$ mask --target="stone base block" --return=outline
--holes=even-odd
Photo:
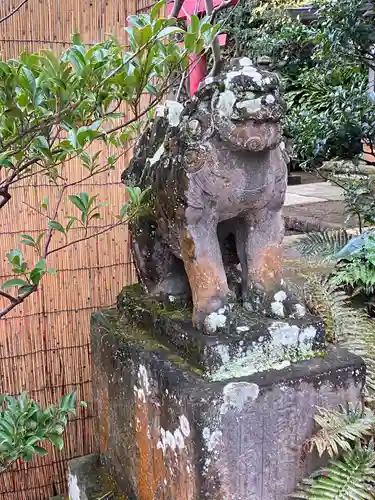
[[[92,323],[93,389],[98,415],[97,443],[104,458],[129,500],[280,500],[293,491],[301,478],[310,472],[316,464],[313,459],[303,460],[303,442],[313,433],[315,405],[334,408],[349,401],[358,402],[364,380],[365,368],[361,359],[341,349],[316,352],[317,357],[291,362],[263,371],[244,375],[227,370],[218,378],[213,377],[203,347],[189,356],[186,346],[194,346],[181,318],[179,345],[183,343],[184,335],[190,339],[185,345],[184,357],[171,341],[176,335],[175,319],[165,322],[162,313],[153,316],[154,326],[141,319],[145,311],[133,301],[132,309],[107,310],[93,315]],[[163,343],[161,335],[155,336],[153,331],[161,326],[175,330]],[[233,359],[228,346],[228,360]]]
[[[121,493],[115,479],[111,474],[100,462],[100,457],[97,453],[74,459],[69,462],[68,475],[68,490],[69,500],[126,500],[126,496]]]

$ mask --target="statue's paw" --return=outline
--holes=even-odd
[[[298,300],[296,296],[286,289],[282,289],[271,296],[269,306],[269,313],[271,317],[280,318],[301,318],[305,316],[306,312],[306,307]]]
[[[193,322],[194,326],[198,329],[208,334],[213,334],[219,331],[224,329],[228,326],[229,322],[230,307],[224,301],[220,301],[218,304],[219,307],[211,307],[205,311],[194,311]]]
[[[303,318],[306,314],[306,308],[294,294],[286,288],[282,287],[277,292],[268,293],[257,291],[253,291],[244,301],[244,307],[253,312],[259,313],[276,319],[291,318]]]

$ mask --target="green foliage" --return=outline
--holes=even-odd
[[[270,57],[274,69],[279,70],[285,83],[288,111],[284,127],[285,135],[293,142],[293,159],[306,168],[314,168],[324,161],[337,157],[356,161],[363,152],[363,141],[372,143],[375,131],[374,105],[367,88],[368,68],[375,66],[374,58],[369,49],[374,44],[373,11],[364,15],[363,2],[359,0],[330,0],[317,2],[319,8],[316,21],[306,25],[298,18],[291,18],[284,8],[267,7],[256,11],[253,3],[249,2],[239,8],[230,28],[230,33],[236,41],[237,52],[249,55],[256,61],[261,55]],[[290,6],[288,1],[279,7]]]
[[[349,241],[350,237],[346,230],[331,230],[333,231],[315,232],[308,233],[296,243],[296,248],[302,256],[315,260],[330,260],[334,259],[337,252],[343,248]]]
[[[102,218],[101,209],[108,204],[98,202],[97,195],[84,192],[69,195],[73,213],[58,221],[59,209],[65,192],[80,182],[115,168],[117,163],[133,146],[133,142],[153,113],[154,108],[172,84],[172,76],[188,70],[190,52],[201,53],[209,49],[221,25],[212,26],[208,18],[200,19],[195,15],[187,30],[180,27],[176,19],[159,17],[166,0],[162,0],[151,9],[150,14],[130,15],[126,29],[130,47],[124,48],[112,37],[91,46],[85,45],[77,34],[72,37],[72,46],[59,57],[47,49],[36,53],[23,53],[19,58],[0,62],[0,209],[9,201],[14,184],[35,175],[41,175],[59,188],[58,200],[43,200],[40,208],[30,207],[48,218],[47,228],[36,237],[26,234],[22,235],[21,244],[34,249],[37,261],[33,265],[26,263],[19,249],[12,250],[7,256],[15,277],[3,284],[0,296],[11,303],[0,311],[1,318],[37,289],[43,276],[57,272],[47,267],[48,255],[85,238],[73,239],[73,228],[84,228],[84,237],[93,237],[89,230],[95,221]],[[113,227],[143,213],[149,200],[149,193],[129,187],[130,201],[122,207],[108,228]],[[79,160],[83,171],[75,173],[74,181],[68,178],[64,165],[71,159]],[[65,244],[51,249],[51,242],[57,232],[65,236]],[[149,105],[141,112],[141,99],[147,93],[150,97]],[[175,35],[182,37],[183,45],[170,38]],[[133,116],[125,116],[124,107],[132,112]],[[17,289],[16,297],[8,292],[11,288]]]
[[[375,265],[364,256],[361,251],[361,255],[357,255],[350,258],[350,260],[338,266],[331,277],[332,285],[349,287],[352,296],[362,293],[367,296],[375,294]]]
[[[0,396],[0,472],[4,471],[19,459],[23,461],[30,461],[34,455],[44,456],[48,451],[40,445],[44,442],[49,442],[59,450],[63,450],[64,442],[62,436],[70,415],[75,415],[77,403],[75,393],[64,395],[58,405],[52,405],[43,409],[24,392],[17,397],[5,395]],[[85,402],[80,404],[85,407]]]
[[[312,313],[322,317],[325,326],[327,339],[332,342],[336,342],[364,359],[367,367],[366,383],[368,394],[372,400],[375,396],[375,326],[373,322],[363,310],[352,307],[352,296],[347,295],[348,289],[344,291],[342,285],[350,285],[356,293],[369,291],[369,287],[372,286],[373,264],[362,260],[365,253],[372,259],[374,255],[374,243],[372,238],[368,238],[365,244],[348,256],[328,277],[314,276],[308,277],[304,286],[303,295],[307,307]],[[347,233],[328,231],[320,235],[314,233],[306,235],[298,244],[298,248],[305,254],[310,254],[310,259],[320,261],[337,255],[341,243],[345,246],[346,235],[342,241],[342,235]],[[358,274],[353,274],[354,265],[358,266]],[[371,267],[371,274],[366,272]],[[323,250],[321,255],[319,249]]]
[[[317,413],[314,418],[316,422],[320,427],[319,431],[308,440],[306,444],[307,451],[311,452],[315,447],[320,457],[327,451],[331,458],[338,455],[341,451],[350,451],[357,441],[372,434],[375,428],[375,416],[371,410],[367,408],[354,407],[350,405],[346,409],[341,407],[339,411],[322,408],[317,408]]]
[[[313,474],[311,478],[303,481],[303,485],[291,498],[314,500],[370,500],[374,498],[375,484],[375,455],[373,441],[368,445],[363,445],[359,444],[340,458],[330,460],[328,467]]]
[[[360,222],[361,227],[366,224],[371,225],[375,225],[375,176],[351,176],[348,180],[344,180],[340,183],[344,190],[344,196],[346,212],[349,216],[356,216]]]

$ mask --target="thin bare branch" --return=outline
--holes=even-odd
[[[23,0],[16,8],[7,15],[4,17],[0,19],[0,23],[4,22],[11,17],[23,7],[28,1],[29,0]]]
[[[52,220],[50,216],[46,213],[45,213],[41,210],[35,207],[34,207],[25,201],[22,202],[22,203],[32,210],[39,214],[40,215],[47,218],[47,219]]]
[[[66,244],[51,250],[47,252],[46,257],[58,251],[60,251],[73,245],[80,242],[89,240],[90,239],[98,236],[115,228],[119,226],[127,223],[127,221],[120,221],[108,226],[107,226],[101,230],[92,234],[67,243]]]
[[[18,304],[19,302],[17,298],[11,295],[6,292],[0,290],[0,296],[4,297],[5,298],[11,302],[11,303]]]
[[[11,197],[11,196],[8,191],[8,186],[5,187],[0,189],[0,197],[1,195],[0,204],[0,209],[2,208],[10,201]]]
[[[223,10],[228,7],[231,6],[232,2],[232,0],[226,0],[221,3],[221,4],[214,8],[213,9],[210,17],[210,21],[212,24],[217,14],[222,10]]]
[[[9,305],[2,309],[0,309],[0,319],[4,317],[12,310],[23,302],[28,297],[37,290],[37,288],[35,284],[30,290],[21,296],[16,298],[15,297],[16,302],[10,302]],[[2,291],[1,294],[3,293]]]
[[[209,74],[210,77],[214,77],[218,75],[221,69],[222,62],[221,55],[221,51],[218,36],[216,35],[213,40],[212,44],[213,60],[213,65],[211,70]],[[214,10],[213,5],[213,0],[205,0],[206,10],[207,14],[211,17],[209,18],[212,19]]]
[[[45,244],[42,256],[45,260],[48,254],[48,249],[51,242],[52,237],[53,233],[53,228],[50,228],[47,233],[46,238]],[[61,189],[58,197],[54,214],[52,218],[54,220],[55,220],[58,214],[59,209],[62,202],[63,195],[67,187],[67,185],[66,185],[61,188]]]
[[[174,3],[174,5],[171,13],[169,17],[176,18],[177,18],[180,11],[184,3],[184,0],[175,0]]]

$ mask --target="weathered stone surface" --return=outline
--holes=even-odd
[[[312,435],[314,409],[315,405],[334,408],[349,401],[358,402],[365,370],[362,360],[340,349],[330,350],[324,355],[244,376],[228,372],[221,380],[213,381],[210,370],[198,365],[196,354],[180,356],[176,354],[176,334],[160,336],[147,326],[148,320],[141,305],[138,309],[134,308],[103,311],[92,316],[93,386],[99,424],[97,442],[108,466],[112,468],[125,494],[132,500],[280,500],[293,491],[298,480],[312,470],[313,462],[303,460],[303,441]],[[153,325],[158,325],[158,314],[152,310]],[[181,328],[180,336],[191,334]],[[216,336],[226,335],[219,331]]]
[[[255,311],[275,317],[271,304],[274,294],[284,289],[280,264],[280,247],[284,232],[283,218],[281,214],[287,183],[287,169],[281,144],[281,124],[284,108],[278,77],[273,73],[254,67],[247,57],[235,61],[231,70],[214,79],[208,78],[194,97],[184,105],[167,101],[163,114],[154,120],[139,140],[132,161],[122,176],[125,184],[151,189],[149,213],[133,222],[131,226],[134,258],[140,281],[152,296],[191,297],[194,305],[194,323],[204,329],[206,316],[226,306],[234,298],[241,298]],[[284,309],[289,314],[295,314],[293,300],[285,293]],[[233,272],[239,274],[240,292],[232,287],[229,277]],[[240,263],[240,274],[236,267]]]
[[[229,378],[235,374],[239,376],[249,375],[263,369],[279,367],[300,359],[313,356],[317,351],[321,352],[325,350],[324,328],[320,319],[308,315],[301,304],[301,318],[287,319],[281,318],[277,321],[249,311],[239,305],[231,309],[222,309],[206,317],[205,327],[208,334],[204,335],[193,327],[191,320],[191,309],[175,302],[162,304],[141,291],[138,284],[124,288],[118,299],[118,307],[138,326],[146,329],[157,342],[168,343],[175,352],[199,370],[207,379],[218,380]],[[281,302],[275,302],[274,307],[281,307]]]
[[[92,454],[69,461],[68,476],[68,490],[69,500],[92,500],[96,499],[121,500],[127,500],[125,496],[119,491],[116,481],[106,469],[100,465],[100,454]]]

